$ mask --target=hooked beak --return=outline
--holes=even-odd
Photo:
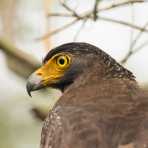
[[[34,72],[28,79],[26,86],[27,91],[29,96],[31,97],[31,92],[37,90],[38,90],[45,87],[45,85],[43,83],[42,77],[39,75],[38,75]]]

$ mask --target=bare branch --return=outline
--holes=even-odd
[[[130,43],[128,52],[124,58],[122,59],[124,60],[121,60],[122,65],[123,64],[127,62],[128,58],[132,55],[133,45],[132,46],[134,33],[135,30],[132,28],[131,27],[130,38]],[[135,5],[131,4],[131,18],[133,25],[135,21],[135,19],[134,6]]]
[[[29,55],[21,50],[17,49],[10,41],[4,38],[0,38],[0,49],[5,53],[7,61],[8,67],[14,72],[18,75],[24,78],[26,78],[36,69],[41,65],[39,63],[33,56]]]
[[[130,4],[139,3],[146,2],[143,0],[123,0],[125,1],[122,0],[120,1],[119,1],[116,3],[110,4],[104,7],[98,7],[100,8],[96,9],[97,13],[100,12],[101,12],[115,8],[119,8]],[[57,17],[55,16],[60,17],[68,17],[77,16],[77,15],[80,16],[87,16],[85,15],[89,16],[87,15],[92,14],[93,11],[91,10],[84,13],[85,14],[78,15],[73,9],[72,11],[70,7],[70,10],[71,14],[65,14],[59,13],[49,13],[48,15],[49,17],[53,16]],[[75,13],[77,14],[75,15],[70,15],[72,14],[76,14]],[[68,6],[68,8],[67,11],[69,8]],[[67,8],[67,5],[66,6]]]
[[[125,56],[123,60],[120,61],[121,64],[125,64],[130,57],[134,54],[132,50],[129,50],[129,51],[126,56]]]
[[[66,24],[59,28],[54,30],[47,33],[43,36],[39,38],[36,39],[38,40],[43,40],[49,37],[50,36],[51,36],[60,32],[68,28],[77,23],[80,19],[76,19],[78,18],[75,19],[72,21]]]
[[[138,47],[133,50],[130,50],[126,56],[120,63],[125,64],[128,60],[128,59],[139,51],[143,49],[144,47],[148,45],[148,41],[143,42],[139,47]]]
[[[121,59],[121,63],[124,64],[127,62],[130,57],[144,47],[148,44],[148,41],[147,41],[143,43],[138,47],[135,49],[134,48],[136,44],[144,32],[144,30],[141,30],[139,33],[132,42],[128,53],[126,55],[122,61]],[[148,25],[148,21],[144,26],[143,28],[146,28]]]
[[[50,32],[39,38],[38,39],[38,40],[42,40],[48,38],[50,36],[60,32],[64,30],[78,22],[80,20],[84,21],[89,19],[94,20],[94,16],[96,18],[94,15],[95,12],[96,17],[98,13],[115,8],[118,8],[125,5],[137,3],[144,2],[143,0],[122,0],[115,3],[112,3],[104,7],[100,8],[100,6],[98,9],[98,6],[99,0],[96,0],[94,6],[93,10],[86,12],[80,15],[80,13],[78,16],[77,12],[69,7],[65,2],[65,0],[60,0],[61,5],[70,13],[52,13],[48,14],[48,17],[72,17],[76,19],[73,21],[61,27]],[[142,32],[147,32],[148,34],[148,30],[144,27],[141,27],[132,23],[126,22],[127,21],[118,20],[106,17],[100,16],[98,16],[100,17],[96,19],[99,20],[100,20],[114,23],[122,25],[138,30]],[[77,34],[82,30],[80,29],[79,29],[74,38],[74,41],[77,37]]]
[[[135,47],[134,54],[138,52],[138,51],[142,49],[146,46],[148,45],[148,41],[143,42],[140,46],[139,45],[136,49]]]
[[[145,30],[141,30],[137,36],[136,36],[131,45],[132,50],[136,44],[142,35],[143,35],[144,31]],[[144,26],[143,28],[147,28],[148,24],[148,21]]]
[[[111,19],[113,18],[103,17],[99,16],[99,19],[105,21],[119,24],[124,25],[128,27],[130,27],[137,30],[146,32],[147,33],[148,33],[148,29],[147,29],[143,27],[141,27],[137,25],[127,22],[121,20]]]
[[[65,13],[50,13],[46,16],[49,17],[75,17],[71,14]]]
[[[134,6],[135,5],[131,4],[131,20],[133,25],[135,22],[135,13]],[[131,27],[130,40],[129,50],[132,50],[132,44],[134,36],[134,31],[136,31],[132,28]]]
[[[131,4],[146,2],[143,0],[121,0],[116,3],[110,4],[109,5],[98,9],[98,12],[109,10],[114,8],[118,8]]]
[[[110,10],[114,8],[119,8],[130,4],[139,3],[146,2],[143,0],[124,0],[124,1],[122,0],[120,1],[116,2],[118,3],[113,3],[112,5],[112,3],[106,6],[101,8],[102,7],[100,7],[95,10],[98,14],[98,12],[102,12],[108,10]],[[64,7],[71,12],[70,14],[68,13],[62,14],[64,13],[50,13],[49,12],[48,17],[70,17],[77,16],[75,17],[83,16],[87,16],[94,13],[93,12],[94,9],[86,12],[83,14],[79,15],[73,10],[66,5],[66,7],[64,2]],[[63,2],[62,3],[63,5]]]
[[[48,33],[42,37],[37,39],[41,40],[47,38],[50,36],[60,32],[64,30],[68,27],[69,27],[74,24],[80,20],[87,19],[91,19],[93,17],[92,14],[87,14],[86,16],[86,14],[82,16],[79,16],[78,19],[76,16],[65,14],[67,15],[63,14],[66,16],[71,17],[75,17],[76,19],[73,21],[53,31]],[[148,33],[148,29],[144,28],[146,27],[141,27],[139,26],[125,21],[113,19],[111,18],[101,16],[100,15],[98,20],[101,20],[114,23],[122,25],[138,30],[142,32],[144,32]],[[61,14],[54,14],[52,15],[59,16],[64,16]]]
[[[76,11],[71,8],[66,4],[65,0],[59,0],[62,6],[69,12],[74,16],[76,17],[80,17],[79,16]]]
[[[94,21],[96,21],[98,18],[98,5],[100,1],[101,0],[95,0],[95,2],[93,12]]]
[[[83,28],[84,30],[84,27],[87,21],[87,19],[85,19],[82,23],[80,27],[76,33],[74,37],[74,41],[76,41],[78,37],[82,30]]]

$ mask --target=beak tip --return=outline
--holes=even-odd
[[[32,87],[31,83],[27,82],[26,89],[29,96],[32,97],[31,93],[32,89]]]
[[[30,97],[32,97],[31,93],[32,92],[28,91],[27,92]]]

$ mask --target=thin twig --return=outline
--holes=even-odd
[[[75,17],[71,14],[67,13],[50,13],[46,16],[49,17]]]
[[[65,0],[59,0],[61,4],[66,10],[72,14],[73,14],[73,16],[79,17],[79,16],[76,11],[71,8],[66,4]]]
[[[75,12],[69,8],[66,4],[66,7],[68,7],[67,9],[68,10],[70,9],[70,11],[72,14],[52,13],[49,14],[49,16],[53,16],[66,17],[76,17],[78,19],[82,19],[80,20],[88,18],[93,19],[94,15],[93,17],[93,12],[94,10],[89,11],[89,14],[88,12],[77,16],[76,14],[75,16]],[[138,26],[139,25],[135,25],[131,23],[120,20],[116,20],[111,18],[103,17],[99,16],[99,19],[110,22],[117,23],[123,25],[128,26],[135,29],[142,31],[148,32],[148,30],[146,28]],[[113,4],[103,8],[98,9],[98,12],[111,9],[114,8],[122,6],[129,4],[137,3],[139,2],[143,2],[143,0],[127,0],[125,1],[116,3],[118,4]],[[65,6],[65,3],[61,3],[64,5]],[[61,0],[62,2],[64,1],[62,0]]]
[[[76,33],[74,37],[74,41],[76,41],[82,30],[83,28],[84,30],[84,27],[87,21],[87,19],[85,19],[82,23],[80,27]]]
[[[137,49],[136,47],[133,54],[137,53],[137,52],[143,48],[148,45],[148,41],[143,42],[139,47],[138,45]]]
[[[93,9],[93,14],[94,20],[95,22],[98,18],[98,5],[100,1],[101,0],[95,0],[94,8]]]
[[[144,32],[142,29],[132,42],[128,53],[126,55],[122,61],[121,59],[121,63],[124,64],[125,64],[130,57],[141,49],[148,44],[148,41],[147,41],[143,43],[138,47],[135,49],[134,48],[136,44]],[[143,28],[146,28],[148,25],[148,21],[144,26]]]
[[[99,20],[101,20],[109,22],[116,23],[122,25],[124,25],[131,28],[144,32],[148,33],[148,31],[145,27],[141,27],[139,26],[125,21],[113,19],[111,18],[100,16],[99,15]],[[70,17],[75,17],[76,19],[75,18],[74,22],[72,22],[69,24],[67,24],[58,29],[57,29],[50,33],[47,33],[47,34],[40,38],[38,39],[42,39],[41,40],[46,38],[52,35],[54,35],[54,34],[59,32],[74,24],[79,20],[82,20],[88,18],[86,19],[91,19],[93,16],[91,14],[87,14],[86,16],[86,13],[83,17],[82,15],[77,18],[78,17],[71,15],[72,16]],[[65,14],[68,16],[70,16],[70,15]],[[60,14],[55,14],[58,15]]]
[[[47,33],[41,37],[37,38],[37,40],[43,40],[49,37],[50,36],[51,36],[60,32],[70,27],[79,21],[81,19],[76,19],[78,18],[75,19],[72,21],[64,25],[63,26],[56,29]]]
[[[129,48],[127,53],[123,59],[121,60],[121,64],[122,64],[126,63],[129,58],[132,54],[133,47],[133,43],[134,31],[136,31],[132,28],[131,27],[130,37],[129,41],[130,40]],[[135,5],[131,4],[131,20],[133,24],[135,23],[135,19],[134,6]],[[140,30],[140,32],[141,32],[141,31]]]
[[[104,11],[113,9],[114,8],[119,8],[127,5],[130,4],[138,3],[144,2],[146,2],[142,0],[128,0],[124,1],[119,1],[118,3],[114,4],[110,4],[107,6],[100,8],[100,6],[97,10],[97,14],[99,11],[99,13]],[[87,16],[91,14],[92,14],[92,10],[90,10],[80,15],[77,14],[75,11],[70,9],[70,13],[71,11],[70,15],[69,13],[64,13],[66,14],[62,13],[50,13],[49,12],[48,17],[71,17],[76,16],[78,15],[79,16]],[[71,14],[75,14],[76,13],[77,15],[71,15]]]
[[[129,4],[139,3],[146,2],[143,0],[127,0],[125,1],[119,1],[118,3],[114,4],[110,4],[107,6],[100,8],[100,6],[97,10],[97,12],[100,12],[108,10],[115,8],[119,8],[125,6]],[[55,16],[59,17],[57,16],[62,17],[71,17],[71,15],[69,14],[55,13],[51,13],[53,14],[49,13],[48,15],[49,17],[51,16]],[[92,10],[88,11],[83,14],[82,15],[82,16],[87,15],[89,15],[91,13],[92,15]],[[70,12],[75,13],[75,11],[71,10],[70,11]]]
[[[139,26],[125,21],[113,19],[111,18],[100,16],[99,15],[99,19],[105,21],[111,22],[123,25],[133,28],[139,30],[143,32],[148,32],[148,31],[145,27],[141,27]],[[75,17],[75,16],[68,14],[61,14],[57,13],[48,14],[51,16],[58,16],[65,17],[63,16],[70,17]],[[79,19],[92,18],[92,16],[90,13],[89,15],[87,14],[88,15],[83,15],[79,16]]]
[[[39,38],[39,40],[45,39],[49,37],[50,36],[62,31],[71,26],[80,20],[90,19],[94,19],[94,14],[93,16],[94,10],[92,10],[86,13],[86,12],[83,14],[79,15],[65,3],[65,0],[60,0],[60,2],[65,9],[70,12],[70,14],[64,13],[65,14],[61,13],[51,13],[47,16],[51,16],[66,17],[75,17],[75,20],[55,30],[44,35],[43,37]],[[148,30],[145,28],[143,28],[134,24],[120,20],[117,20],[110,18],[99,16],[99,19],[97,20],[101,20],[105,21],[119,24],[124,25],[128,27],[142,31],[148,32]],[[141,2],[143,2],[143,0],[124,0],[126,1],[119,2],[115,4],[110,5],[103,8],[97,9],[97,13],[101,11],[103,11],[118,7],[128,5],[126,4],[131,4]]]
[[[131,20],[133,25],[135,22],[135,15],[134,6],[135,5],[131,4]],[[134,33],[135,30],[132,28],[131,28],[130,41],[129,50],[132,50],[133,49],[132,45],[133,41]]]
[[[148,41],[146,41],[143,43],[138,47],[133,50],[130,50],[126,56],[125,57],[120,63],[125,64],[131,56],[132,56],[142,49],[146,46],[148,45]]]
[[[131,56],[132,56],[138,52],[146,46],[148,45],[148,41],[143,42],[140,46],[139,46],[133,50],[130,50],[128,54],[129,55],[125,57],[120,63],[125,64]]]
[[[140,31],[148,33],[148,29],[139,26],[125,21],[113,19],[111,18],[100,16],[99,15],[99,20],[106,21],[106,22],[110,22],[126,26]],[[82,20],[88,18],[92,18],[92,16],[82,16],[78,18],[77,18],[71,22],[59,28],[54,30],[55,31],[52,31],[37,39],[38,40],[42,40],[48,38],[50,36],[60,32],[64,30],[78,22],[80,20]]]
[[[147,33],[148,33],[148,29],[147,29],[143,27],[141,27],[137,25],[127,22],[120,20],[118,20],[106,17],[99,16],[99,19],[105,21],[115,23],[122,25],[124,25],[131,28],[141,31],[143,31]]]
[[[115,8],[119,8],[130,4],[139,3],[146,2],[143,0],[124,0],[126,1],[120,0],[122,1],[117,1],[119,2],[115,4],[113,3],[114,4],[109,4],[109,5],[102,8],[98,9],[99,12],[109,10]]]
[[[144,30],[141,30],[137,36],[136,36],[131,45],[131,48],[135,48],[133,47],[135,46],[137,42],[143,34],[144,32]],[[144,26],[143,28],[147,28],[148,24],[148,21]]]

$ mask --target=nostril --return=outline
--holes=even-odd
[[[40,72],[38,72],[37,75],[41,76],[43,74]]]

